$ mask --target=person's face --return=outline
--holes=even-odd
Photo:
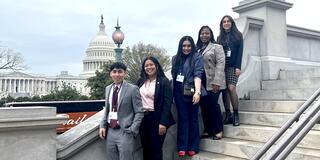
[[[152,76],[156,75],[157,69],[156,71],[156,66],[153,62],[152,60],[146,60],[145,65],[144,63],[144,68],[146,73],[148,76]]]
[[[186,55],[190,54],[191,52],[191,42],[189,40],[185,40],[183,43],[182,48],[182,52]]]
[[[205,43],[209,43],[211,36],[212,36],[209,29],[207,28],[205,28],[201,30],[200,34],[200,38],[201,42],[207,44]]]
[[[227,17],[226,16],[223,20],[223,29],[227,31],[229,31],[232,26],[232,24],[229,18]]]
[[[115,84],[119,84],[123,82],[121,81],[123,81],[125,76],[126,76],[126,71],[125,71],[122,69],[114,68],[110,73],[110,75],[112,79]]]

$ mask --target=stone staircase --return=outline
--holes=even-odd
[[[209,139],[203,139],[200,144],[200,153],[191,159],[198,160],[217,160],[224,159],[229,160],[248,159],[254,155],[259,149],[293,114],[320,86],[320,69],[308,69],[296,71],[291,70],[285,71],[280,71],[280,75],[279,80],[262,81],[261,86],[263,90],[253,91],[249,92],[250,100],[240,100],[239,108],[240,112],[240,120],[241,124],[238,128],[231,125],[224,125],[224,139],[216,141]],[[313,160],[320,160],[320,125],[316,124],[314,128],[306,136],[286,159]]]

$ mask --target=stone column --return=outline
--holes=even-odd
[[[34,79],[32,79],[31,84],[31,88],[33,94],[34,92]]]
[[[265,20],[263,26],[261,29],[260,42],[261,48],[260,54],[262,62],[262,76],[263,80],[276,79],[278,76],[278,74],[281,67],[278,66],[285,65],[279,60],[281,59],[282,61],[286,59],[289,60],[287,45],[287,32],[286,15],[286,11],[294,5],[283,0],[244,0],[239,3],[239,6],[234,7],[232,11],[239,13],[240,18],[247,17],[253,17]],[[246,45],[251,45],[249,44],[243,44]]]
[[[3,83],[2,84],[3,79],[0,79],[0,90],[2,93],[3,89],[2,85]]]
[[[7,79],[4,79],[4,91],[7,91]]]
[[[25,79],[22,79],[22,92],[25,93],[26,92],[25,87]]]
[[[18,92],[16,83],[18,79],[13,79],[13,83],[14,93],[17,93]]]
[[[29,79],[26,79],[26,92],[29,93]]]
[[[8,79],[9,84],[9,88],[8,92],[11,93],[12,92],[11,88],[12,89],[11,79]]]

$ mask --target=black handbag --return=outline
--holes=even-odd
[[[192,84],[184,84],[183,87],[183,95],[186,96],[193,96],[195,92],[195,86]]]

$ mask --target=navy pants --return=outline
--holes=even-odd
[[[199,104],[193,105],[192,102],[192,97],[185,97],[180,93],[182,92],[175,92],[174,98],[177,109],[178,116],[177,131],[177,150],[180,151],[193,151],[198,152],[199,150],[199,133],[198,118]]]
[[[141,124],[140,128],[140,132],[141,142],[143,149],[143,160],[162,160],[163,155],[162,150],[162,148],[165,138],[166,135],[159,135],[159,120],[156,120],[155,116],[156,117],[160,117],[158,116],[153,115],[157,113],[153,112],[148,112],[144,117]]]
[[[209,133],[211,135],[216,134],[222,131],[223,131],[223,124],[220,106],[218,103],[218,99],[220,94],[220,92],[215,93],[211,91],[208,91],[206,96],[201,97],[200,102],[202,118],[203,118],[204,130],[205,133]]]

